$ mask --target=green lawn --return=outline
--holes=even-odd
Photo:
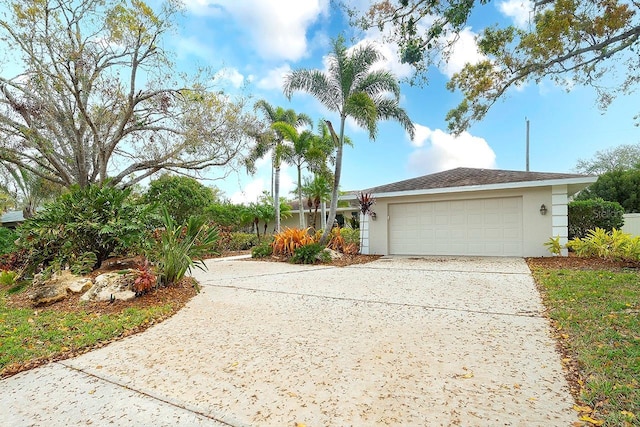
[[[595,409],[593,413],[584,412],[583,416],[605,421],[604,426],[640,426],[640,273],[633,271],[624,272],[571,270],[559,270],[534,268],[533,273],[543,292],[543,297],[551,318],[568,353],[576,361],[581,376],[579,398],[581,403]]]
[[[3,289],[0,293],[0,376],[4,376],[49,360],[53,360],[76,354],[145,326],[165,317],[174,311],[174,306],[170,303],[142,308],[128,308],[118,314],[102,314],[81,312],[65,312],[52,309],[35,309],[15,308],[7,306],[7,291]]]

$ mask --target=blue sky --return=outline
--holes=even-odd
[[[345,149],[341,186],[342,190],[356,190],[462,166],[521,170],[525,170],[525,118],[530,119],[531,131],[530,168],[535,171],[572,172],[578,159],[590,158],[596,151],[619,145],[640,143],[640,128],[634,126],[633,116],[638,113],[637,95],[617,98],[604,114],[597,108],[595,92],[591,88],[575,87],[569,92],[547,81],[511,90],[508,97],[494,106],[483,121],[474,125],[457,139],[446,133],[445,113],[461,101],[460,94],[448,92],[445,87],[450,76],[467,62],[478,58],[473,36],[486,25],[496,22],[526,25],[528,3],[524,0],[499,0],[489,4],[476,14],[455,49],[450,63],[430,70],[429,84],[422,87],[402,86],[402,105],[416,126],[416,137],[412,142],[399,124],[392,122],[381,122],[377,139],[371,142],[366,132],[350,124],[346,132],[355,145]],[[290,70],[300,68],[323,68],[323,57],[330,51],[330,40],[341,33],[354,42],[376,43],[385,56],[384,66],[401,78],[410,75],[410,67],[399,63],[394,46],[382,43],[379,32],[357,33],[349,27],[343,12],[332,6],[328,0],[237,0],[233,1],[185,0],[186,10],[175,35],[168,39],[166,48],[175,52],[180,68],[190,71],[199,66],[210,66],[217,71],[217,84],[227,92],[251,94],[251,103],[263,98],[273,105],[306,113],[315,120],[326,118],[336,122],[337,118],[308,95],[296,92],[290,102],[282,95],[282,78]],[[270,187],[270,162],[265,158],[254,177],[238,170],[224,179],[206,183],[218,186],[234,202],[251,201]],[[285,166],[281,183],[283,195],[294,189],[295,169]],[[370,2],[359,0],[348,3],[365,7]],[[215,179],[220,172],[212,171],[208,176]]]

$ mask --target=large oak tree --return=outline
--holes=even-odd
[[[485,28],[476,41],[485,59],[476,64],[469,64],[449,82],[448,87],[463,94],[464,100],[448,113],[449,128],[456,133],[463,131],[474,121],[482,119],[493,104],[505,95],[509,88],[531,81],[537,82],[544,78],[551,78],[559,85],[569,88],[576,84],[591,86],[596,90],[600,106],[605,109],[616,95],[633,92],[640,80],[640,15],[640,2],[625,0],[539,0],[525,3],[531,5],[529,28],[496,25]],[[383,29],[388,41],[396,43],[402,52],[402,60],[415,66],[416,77],[425,77],[430,65],[446,57],[446,53],[461,31],[465,29],[473,12],[490,2],[486,0],[377,0],[363,13],[351,10],[353,22],[364,28],[377,27]]]
[[[169,0],[155,11],[141,0],[1,0],[0,5],[5,12],[0,19],[0,44],[5,55],[0,73],[0,161],[13,165],[62,186],[100,184],[110,178],[111,184],[123,186],[131,185],[161,170],[198,171],[214,166],[229,166],[245,145],[245,129],[257,122],[244,112],[243,100],[234,100],[206,86],[212,82],[207,76],[179,78],[168,52],[163,49],[167,32],[171,30],[179,4],[173,0]]]

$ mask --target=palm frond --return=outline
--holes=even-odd
[[[369,96],[373,97],[382,93],[388,93],[393,94],[396,99],[400,99],[400,86],[396,77],[390,72],[382,70],[377,70],[369,73],[359,82],[355,90],[367,93]]]
[[[398,101],[394,99],[382,98],[374,101],[376,102],[378,114],[378,118],[382,120],[394,120],[402,125],[409,135],[412,140],[415,135],[415,128],[413,123],[404,109],[400,107]]]
[[[371,139],[375,139],[377,132],[378,109],[373,99],[367,94],[363,92],[358,92],[353,94],[348,98],[345,111],[355,120],[358,125],[368,130]]]
[[[333,111],[340,111],[341,105],[338,97],[327,76],[321,70],[314,70],[300,69],[292,72],[285,77],[284,88],[284,94],[290,100],[294,91],[303,91],[308,93],[320,101],[326,107]]]

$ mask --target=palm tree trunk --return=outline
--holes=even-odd
[[[301,171],[301,167],[299,164],[297,167],[298,176],[297,174],[298,184],[298,201],[299,221],[300,229],[304,229],[305,227],[305,220],[304,209],[302,203],[302,184]]]
[[[342,166],[343,145],[344,137],[344,130],[346,117],[341,116],[340,129],[340,133],[337,143],[337,148],[335,165],[334,180],[330,205],[329,215],[327,221],[323,234],[320,240],[320,243],[325,244],[327,241],[332,229],[336,217],[338,198],[338,192]],[[331,122],[327,121],[329,129],[335,141],[336,135]]]
[[[276,233],[280,233],[280,205],[279,201],[280,183],[280,164],[276,164],[275,168],[274,191],[274,201],[275,215],[275,229]],[[266,227],[265,230],[266,232]]]

